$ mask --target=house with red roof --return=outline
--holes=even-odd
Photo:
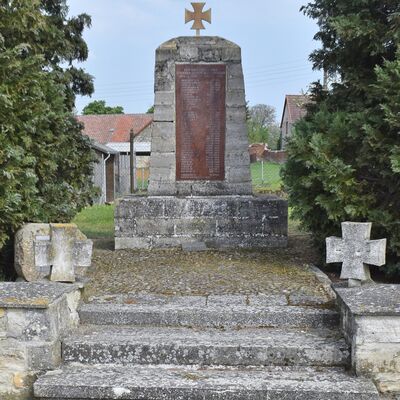
[[[149,162],[151,150],[151,140],[153,125],[153,114],[113,114],[111,115],[87,115],[77,116],[77,120],[84,125],[83,134],[87,135],[93,141],[95,150],[98,155],[99,162],[95,169],[95,173],[99,174],[103,170],[105,171],[102,177],[94,176],[94,182],[102,182],[101,186],[98,184],[103,193],[102,198],[107,200],[130,193],[130,183],[131,179],[130,162],[130,152],[131,146],[130,141],[131,131],[134,135],[135,162],[136,168],[144,179],[148,172]],[[107,164],[111,163],[115,163],[113,167]],[[105,151],[109,149],[109,154]],[[114,174],[110,173],[113,169]],[[111,194],[114,189],[114,195]]]
[[[135,136],[135,142],[148,143],[151,147],[151,137],[153,118],[153,114],[115,114],[111,115],[85,115],[76,117],[84,126],[84,134],[88,136],[95,141],[121,152],[130,152],[130,134],[132,130]]]
[[[294,124],[304,117],[307,113],[306,106],[310,101],[309,96],[305,95],[286,95],[285,100],[281,123],[280,127],[281,133],[281,150],[284,150],[288,139],[292,134]]]

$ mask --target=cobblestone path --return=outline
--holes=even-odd
[[[261,294],[286,296],[289,303],[304,305],[324,304],[331,301],[329,292],[308,265],[313,263],[316,257],[310,244],[303,239],[292,239],[288,249],[282,249],[258,251],[235,251],[188,253],[178,250],[125,251],[95,250],[94,267],[89,276],[91,281],[85,290],[85,301],[129,302],[129,295],[142,294],[181,295],[246,295]]]

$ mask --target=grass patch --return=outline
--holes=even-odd
[[[298,235],[305,234],[305,232],[300,229],[300,221],[296,219],[293,219],[289,214],[288,225],[288,230],[290,235]]]
[[[81,211],[72,222],[76,224],[83,233],[89,238],[93,239],[114,238],[114,205],[97,205],[95,206],[89,207]]]
[[[268,162],[259,162],[251,164],[251,171],[253,186],[255,192],[281,192],[283,184],[280,173],[282,165],[274,163]]]
[[[292,213],[292,209],[293,208],[289,207],[288,230],[290,236],[297,235],[303,235],[307,233],[300,228],[300,224],[301,224],[299,220],[294,218]]]

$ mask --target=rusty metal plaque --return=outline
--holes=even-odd
[[[225,142],[226,120],[226,66],[218,64],[176,64],[176,71],[176,180],[225,180]]]

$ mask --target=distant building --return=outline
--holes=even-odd
[[[96,199],[96,203],[101,204],[110,203],[115,200],[116,190],[116,174],[118,166],[118,151],[114,150],[108,146],[100,144],[96,141],[92,141],[92,149],[95,151],[97,162],[94,166],[93,173],[93,183],[100,191],[98,198]]]
[[[113,115],[92,115],[78,116],[77,119],[84,124],[84,134],[97,142],[108,146],[118,151],[131,151],[127,146],[130,142],[130,133],[132,129],[134,133],[138,138],[135,140],[142,142],[147,141],[151,144],[151,134],[153,118],[153,114],[117,114]]]
[[[310,102],[310,98],[306,95],[286,95],[285,100],[280,129],[281,131],[281,149],[284,150],[288,139],[292,134],[294,124],[306,115],[306,105]]]
[[[116,114],[114,115],[96,115],[78,116],[77,118],[84,126],[84,131],[83,133],[99,144],[113,150],[118,154],[117,163],[115,170],[115,190],[116,196],[122,196],[130,192],[130,178],[131,174],[130,167],[130,133],[132,129],[135,136],[135,152],[140,156],[135,159],[137,168],[148,168],[149,160],[149,155],[151,151],[151,140],[153,124],[153,114]]]
[[[263,155],[266,149],[267,149],[267,145],[263,143],[254,143],[250,145],[249,146],[249,151],[251,163],[253,163],[259,161],[263,159]]]

